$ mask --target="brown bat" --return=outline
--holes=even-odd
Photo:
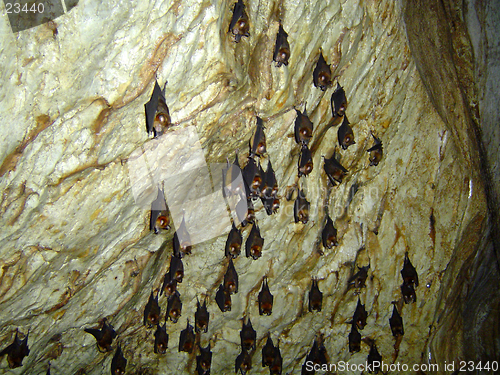
[[[370,162],[370,166],[377,166],[381,160],[383,156],[383,149],[382,142],[379,138],[375,137],[372,133],[372,137],[374,138],[375,144],[370,148],[366,151],[371,153],[369,158]]]
[[[182,259],[174,256],[171,256],[170,261],[170,265],[169,269],[170,279],[173,279],[177,281],[177,283],[182,283],[184,275],[184,269]]]
[[[237,44],[240,41],[242,36],[249,37],[249,19],[247,14],[245,10],[245,6],[242,0],[238,0],[238,2],[234,5],[232,18],[229,27],[228,31],[234,35],[234,39]]]
[[[126,364],[127,366],[127,361],[123,354],[122,350],[120,345],[118,345],[117,349],[112,359],[111,366],[111,374],[114,375],[121,375],[125,374]]]
[[[257,126],[254,134],[250,140],[250,152],[249,157],[253,158],[255,156],[259,157],[266,153],[266,138],[264,130],[263,120],[257,116]]]
[[[241,345],[242,349],[246,349],[248,351],[257,349],[256,348],[256,340],[257,334],[255,330],[253,328],[251,323],[250,318],[248,318],[248,322],[246,324],[243,318],[243,322],[242,329],[240,332]]]
[[[260,196],[261,190],[260,190],[262,183],[262,177],[260,173],[260,169],[257,165],[253,157],[248,157],[248,161],[246,165],[243,170],[243,178],[248,187],[248,192],[247,199],[256,199]]]
[[[182,352],[192,353],[194,347],[195,341],[195,334],[193,328],[189,323],[189,319],[186,328],[180,332],[179,345],[178,350],[179,352],[184,351]]]
[[[169,337],[166,331],[166,323],[163,324],[165,325],[161,326],[158,323],[157,328],[154,335],[155,339],[154,346],[154,353],[157,354],[165,354],[168,347],[168,341]]]
[[[393,306],[393,312],[391,317],[389,320],[391,330],[394,337],[403,336],[404,334],[404,329],[403,322],[402,318],[397,309],[395,303]]]
[[[268,332],[268,337],[266,343],[262,349],[262,367],[271,366],[274,360],[275,351],[275,347],[269,333]]]
[[[348,120],[347,115],[344,115],[342,123],[338,130],[338,142],[344,151],[345,150],[350,146],[354,144],[355,144],[353,131],[349,124],[350,124]]]
[[[353,353],[358,352],[360,351],[361,347],[361,334],[358,332],[356,324],[352,321],[351,330],[351,331],[349,335],[349,352]]]
[[[166,204],[165,198],[163,192],[158,188],[157,198],[152,202],[151,208],[150,229],[157,235],[161,229],[167,230],[170,229],[170,224],[171,220],[170,217],[170,213]]]
[[[144,318],[143,323],[147,328],[151,328],[159,323],[160,319],[160,307],[158,303],[158,293],[155,298],[153,294],[155,293],[151,292],[148,302],[145,307],[144,314]]]
[[[164,92],[165,88],[164,88],[163,92],[160,88],[156,80],[154,88],[151,98],[145,105],[146,122],[146,126],[148,134],[153,133],[155,138],[162,135],[171,124],[171,120],[168,108],[166,104]]]
[[[366,324],[367,314],[367,313],[365,309],[365,305],[362,305],[358,296],[358,300],[356,308],[354,313],[352,322],[356,325],[358,329],[363,330]]]
[[[263,205],[266,211],[267,215],[271,215],[274,213],[276,213],[279,208],[280,203],[278,198],[266,198],[262,196],[261,199]]]
[[[235,159],[232,165],[227,160],[227,165],[223,172],[223,190],[222,190],[224,198],[227,198],[233,196],[246,196],[246,188],[239,177],[242,176],[242,171],[239,164],[238,158],[238,154],[236,151]]]
[[[318,280],[313,278],[311,288],[309,294],[309,298],[308,309],[310,313],[314,310],[321,312],[322,306],[323,294],[319,289],[318,284]]]
[[[113,340],[116,336],[116,333],[111,325],[107,324],[107,320],[103,318],[102,322],[101,329],[88,328],[84,329],[84,331],[91,334],[95,337],[99,351],[103,352],[107,352],[111,351],[111,345]]]
[[[327,215],[327,220],[322,232],[322,241],[323,247],[330,249],[334,246],[338,246],[337,237],[337,230],[334,226],[332,219]]]
[[[370,347],[370,350],[367,358],[367,362],[370,367],[373,368],[373,371],[375,374],[379,372],[382,361],[382,357],[379,353],[376,346],[375,341],[372,340]]]
[[[348,282],[348,285],[352,286],[355,288],[360,288],[365,287],[365,283],[368,275],[368,270],[370,266],[368,266],[370,265],[362,267],[358,267],[359,271],[350,278]]]
[[[245,248],[246,246],[246,257],[251,257],[255,260],[261,257],[264,240],[261,236],[260,231],[256,222],[253,225],[249,235],[246,241]]]
[[[266,172],[264,173],[263,180],[263,186],[264,186],[261,190],[261,194],[266,198],[275,198],[277,197],[278,187],[276,178],[275,173],[272,167],[271,162],[272,161],[268,160],[268,164]]]
[[[252,356],[246,349],[242,349],[242,351],[237,357],[235,361],[235,372],[238,373],[238,370],[242,375],[246,375],[247,372],[251,370],[252,366]]]
[[[208,330],[209,320],[209,313],[207,309],[206,302],[206,297],[205,297],[203,305],[202,306],[198,300],[197,303],[197,309],[195,313],[195,328],[196,332],[205,332],[205,334]]]
[[[268,285],[267,278],[266,276],[263,280],[262,285],[261,291],[260,291],[258,296],[259,308],[259,314],[262,315],[271,315],[272,311],[273,303],[273,295],[271,294]]]
[[[276,347],[275,348],[273,361],[269,367],[271,375],[281,375],[282,371],[282,358],[281,353],[279,347],[279,340],[278,343]]]
[[[407,284],[405,281],[401,286],[401,290],[403,297],[405,303],[408,304],[416,302],[417,299],[413,284]]]
[[[321,51],[315,68],[313,72],[313,78],[314,86],[319,88],[324,92],[331,84],[331,72],[330,65],[327,64],[323,56]]]
[[[252,200],[250,199],[240,199],[237,204],[236,207],[236,212],[238,220],[241,222],[242,227],[246,227],[249,223],[253,223],[255,219],[255,212]]]
[[[162,295],[164,291],[167,296],[168,297],[169,297],[175,293],[177,289],[177,280],[172,278],[169,270],[165,275],[162,287],[160,291],[160,295]]]
[[[181,315],[182,305],[179,292],[175,291],[168,299],[166,318],[164,319],[166,320],[170,319],[173,323],[176,323]]]
[[[191,254],[192,246],[190,236],[187,230],[184,217],[183,218],[181,224],[174,234],[173,241],[173,254],[175,257],[182,258],[187,254],[189,255]]]
[[[255,221],[255,212],[253,203],[251,200],[247,200],[246,205],[247,203],[247,214],[245,218],[245,226],[249,223],[253,224]]]
[[[311,152],[308,147],[305,143],[302,143],[300,157],[299,155],[298,166],[298,175],[299,179],[302,176],[306,176],[312,172],[313,168],[313,163],[312,156]]]
[[[4,349],[0,353],[0,357],[6,355],[7,355],[7,361],[10,369],[16,368],[22,366],[22,362],[25,357],[29,355],[30,351],[28,347],[28,337],[29,333],[25,336],[23,340],[20,340],[18,336],[18,331],[16,330],[14,341]]]
[[[343,88],[337,82],[337,86],[331,97],[331,101],[332,115],[334,118],[339,117],[344,117],[347,106],[347,101],[345,92]]]
[[[327,356],[326,348],[324,346],[323,340],[321,336],[319,336],[314,340],[313,345],[306,359],[314,364],[320,365],[328,363]]]
[[[212,357],[212,353],[211,351],[210,344],[208,344],[207,347],[203,348],[199,345],[199,350],[200,354],[196,357],[197,364],[196,368],[198,375],[209,375],[210,373]]]
[[[404,265],[402,270],[401,271],[401,275],[403,279],[404,282],[409,285],[416,287],[418,287],[419,284],[418,279],[418,275],[408,256],[408,252],[405,253]]]
[[[238,291],[238,276],[231,257],[229,257],[229,261],[228,266],[226,272],[224,276],[224,288],[231,294],[237,293]]]
[[[242,235],[240,230],[235,227],[234,222],[233,222],[231,231],[229,233],[228,237],[226,241],[225,250],[225,255],[226,257],[230,256],[234,259],[240,254],[242,242]]]
[[[339,162],[336,158],[336,154],[335,151],[330,159],[324,158],[324,170],[326,174],[333,186],[336,186],[337,183],[341,183],[344,177],[348,172]]]
[[[288,35],[284,30],[280,22],[279,26],[279,30],[277,35],[273,57],[273,61],[277,62],[276,67],[280,67],[283,65],[287,66],[289,61],[290,53],[290,46],[287,39]]]
[[[312,137],[313,128],[313,124],[308,117],[306,108],[304,108],[304,112],[302,113],[297,109],[295,108],[297,115],[295,122],[294,131],[295,139],[296,143],[301,144],[308,144],[308,143]]]
[[[301,222],[304,224],[308,223],[309,218],[309,214],[310,204],[307,200],[303,191],[303,190],[299,189],[298,195],[294,203],[294,217],[295,223]]]
[[[231,311],[231,296],[229,292],[224,288],[224,284],[221,284],[218,289],[216,293],[216,302],[222,312]]]

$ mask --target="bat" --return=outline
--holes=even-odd
[[[157,325],[157,328],[154,335],[155,339],[154,346],[154,353],[157,354],[165,354],[168,347],[168,341],[169,337],[166,331],[166,321],[163,326]]]
[[[280,67],[283,65],[287,66],[289,61],[290,55],[290,46],[287,39],[288,35],[284,30],[280,22],[279,26],[279,30],[276,38],[275,51],[274,49],[273,59],[277,64],[275,66]]]
[[[312,172],[313,168],[313,163],[312,156],[311,152],[308,147],[305,143],[302,143],[300,157],[299,155],[298,166],[298,175],[299,179],[302,176],[306,176]]]
[[[269,368],[270,370],[270,374],[273,375],[281,375],[282,371],[282,358],[281,353],[279,347],[279,341],[278,344],[275,348],[274,353],[274,357],[272,363]]]
[[[245,10],[245,6],[242,0],[238,0],[238,2],[234,5],[232,18],[229,26],[228,33],[230,32],[233,34],[235,42],[238,43],[241,39],[242,36],[249,37],[249,21],[248,16]]]
[[[160,295],[162,295],[165,290],[166,295],[169,297],[175,293],[177,289],[177,280],[172,278],[169,270],[165,275],[162,287],[160,291]]]
[[[277,198],[278,187],[276,178],[275,173],[272,167],[270,159],[268,163],[267,169],[263,176],[263,186],[261,190],[261,195],[266,198]]]
[[[268,285],[267,278],[266,276],[263,280],[261,290],[259,293],[258,297],[259,309],[259,314],[262,315],[271,315],[272,311],[273,303],[273,295],[271,294]]]
[[[179,227],[174,234],[173,241],[173,254],[175,257],[182,258],[187,254],[189,255],[191,254],[192,246],[189,233],[188,233],[184,217],[183,217],[182,221]]]
[[[113,340],[117,335],[115,331],[111,325],[107,324],[107,320],[103,318],[102,322],[101,329],[88,328],[84,329],[84,331],[91,334],[95,337],[99,351],[103,352],[107,352],[111,351],[111,345]]]
[[[118,345],[117,349],[112,359],[111,366],[111,374],[114,375],[121,375],[125,374],[125,370],[127,363],[127,361],[123,354],[122,350],[120,345]]]
[[[338,82],[337,81],[337,86],[331,97],[331,102],[332,114],[333,118],[344,117],[347,106],[347,102],[346,95],[344,89],[340,86]]]
[[[306,108],[304,108],[304,112],[302,113],[297,109],[295,108],[297,115],[295,121],[294,130],[294,134],[296,143],[301,144],[308,144],[312,136],[313,128],[313,124],[308,117]]]
[[[313,363],[318,365],[327,364],[328,362],[327,356],[326,349],[324,346],[322,337],[320,336],[314,339],[313,345],[307,357],[307,360],[311,361]]]
[[[358,329],[363,330],[366,324],[367,314],[366,310],[365,309],[365,305],[362,305],[358,296],[358,300],[356,308],[354,313],[352,322],[356,325]]]
[[[231,294],[237,293],[238,291],[238,276],[231,257],[229,257],[229,261],[228,266],[226,272],[224,276],[224,288]]]
[[[242,185],[238,178],[242,173],[239,163],[238,158],[238,153],[236,152],[234,163],[230,164],[227,160],[227,166],[223,170],[223,197],[226,198],[233,196],[243,195],[247,196],[246,186]]]
[[[206,375],[210,374],[211,363],[212,359],[212,353],[210,349],[210,344],[208,344],[207,347],[203,348],[199,345],[199,350],[200,354],[196,357],[197,367],[196,367],[198,375]]]
[[[393,306],[393,310],[392,315],[389,320],[391,330],[394,337],[403,336],[404,334],[404,329],[403,322],[402,318],[397,309],[395,303]]]
[[[16,330],[14,341],[4,349],[0,353],[0,357],[6,355],[8,363],[10,369],[21,367],[22,366],[22,362],[25,357],[29,355],[30,351],[28,347],[28,337],[29,333],[25,336],[23,340],[19,339],[18,331]]]
[[[322,306],[323,294],[319,289],[318,284],[318,280],[313,278],[312,281],[312,285],[309,294],[309,298],[308,309],[310,313],[314,310],[321,312]]]
[[[254,134],[251,138],[249,143],[250,147],[250,152],[249,157],[259,156],[259,157],[266,153],[266,137],[264,132],[264,128],[263,121],[260,117],[257,116],[257,126]]]
[[[274,197],[267,198],[263,196],[261,196],[261,200],[264,207],[268,216],[273,215],[271,214],[276,213],[279,208],[279,199],[277,198],[272,198]]]
[[[144,314],[144,318],[143,323],[147,328],[151,328],[159,323],[160,317],[160,307],[158,303],[158,293],[155,298],[153,292],[151,292],[148,302],[145,307]]]
[[[225,250],[225,257],[229,256],[233,258],[234,259],[240,254],[242,242],[242,235],[240,230],[235,227],[234,222],[233,222],[231,231],[229,233],[228,237],[226,241]]]
[[[157,80],[156,80],[152,95],[149,101],[145,104],[146,126],[148,134],[153,133],[155,138],[162,135],[171,124],[171,120],[168,107],[167,106],[165,98],[164,91],[161,90]]]
[[[368,275],[368,270],[370,266],[368,266],[370,265],[362,267],[358,267],[359,271],[351,277],[348,281],[348,285],[350,285],[354,287],[355,288],[360,288],[365,287],[365,283]]]
[[[246,324],[243,318],[242,330],[240,332],[241,345],[242,349],[246,349],[248,351],[257,349],[256,348],[256,340],[257,334],[256,332],[253,328],[251,323],[250,318],[248,318],[248,322]]]
[[[250,353],[245,349],[242,349],[242,351],[237,357],[235,361],[235,371],[237,374],[239,370],[242,375],[246,375],[247,372],[251,370],[252,366],[252,357]]]
[[[247,200],[246,202],[247,208],[247,213],[244,222],[243,221],[242,224],[243,226],[245,226],[249,223],[253,224],[255,221],[255,212],[253,203],[251,200]],[[243,225],[243,222],[245,224],[245,225]]]
[[[335,151],[330,159],[324,158],[324,165],[323,167],[326,174],[333,186],[336,186],[338,182],[340,184],[345,176],[348,172],[339,162],[336,158],[336,154]]]
[[[368,365],[372,368],[374,373],[378,373],[380,370],[380,365],[382,362],[382,357],[379,353],[377,349],[376,345],[374,341],[372,341],[370,345],[370,350],[368,355],[367,360]]]
[[[401,286],[401,292],[403,296],[403,298],[406,304],[414,303],[417,299],[413,284],[407,284],[405,281]]]
[[[349,124],[350,124],[348,120],[347,115],[344,115],[342,123],[338,130],[338,142],[344,151],[345,150],[350,146],[354,144],[355,144],[353,131]]]
[[[181,315],[182,305],[179,292],[176,290],[168,299],[166,318],[164,319],[166,320],[170,319],[173,323],[176,323]]]
[[[334,226],[332,219],[327,215],[327,220],[322,232],[322,243],[324,248],[326,248],[330,249],[334,246],[338,246],[337,237],[337,230]]]
[[[419,284],[418,279],[418,275],[408,256],[408,252],[405,253],[404,265],[402,270],[401,271],[401,275],[403,279],[404,283],[405,283],[413,287],[418,287]]]
[[[369,158],[370,162],[370,166],[377,166],[381,160],[383,156],[383,149],[382,142],[379,138],[375,137],[372,133],[372,137],[374,138],[375,144],[370,148],[366,151],[371,153]]]
[[[193,328],[189,323],[189,319],[186,328],[180,332],[179,344],[178,351],[179,352],[184,351],[182,352],[192,353],[194,347],[195,341],[195,334]]]
[[[253,157],[248,156],[248,161],[246,165],[243,169],[243,178],[249,189],[247,199],[257,199],[260,194],[260,188],[262,184],[262,177],[259,168],[256,163]]]
[[[157,198],[152,202],[151,209],[150,226],[150,230],[157,234],[158,234],[161,229],[167,230],[170,229],[170,224],[171,220],[170,217],[170,213],[166,204],[165,198],[163,192],[158,188]]]
[[[355,323],[353,322],[351,327],[351,331],[348,336],[349,340],[349,352],[353,353],[358,352],[360,351],[361,347],[361,335],[358,331]]]
[[[249,235],[246,241],[245,248],[246,246],[246,257],[251,257],[255,260],[261,257],[263,245],[265,240],[261,237],[260,230],[256,222],[253,225]]]
[[[202,306],[198,300],[197,303],[197,309],[195,313],[195,328],[196,332],[205,332],[205,334],[208,330],[209,320],[209,313],[207,309],[206,302],[206,297],[205,297],[203,305]]]
[[[271,366],[274,360],[275,352],[275,347],[269,333],[268,332],[268,337],[266,343],[262,349],[262,367]]]
[[[170,277],[171,280],[175,280],[178,283],[182,283],[184,275],[184,269],[182,259],[174,256],[171,256],[170,263],[169,271]]]
[[[331,72],[330,65],[327,64],[323,56],[321,51],[315,68],[313,72],[313,78],[314,86],[319,88],[324,92],[331,84]]]
[[[300,189],[297,197],[294,203],[294,217],[295,223],[301,222],[304,224],[308,223],[309,218],[309,214],[310,204],[306,199],[304,192]]]
[[[231,311],[231,296],[229,292],[224,288],[224,284],[221,284],[218,289],[216,293],[216,302],[222,312]]]

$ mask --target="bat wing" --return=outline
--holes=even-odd
[[[157,108],[158,106],[159,98],[163,95],[160,87],[157,81],[155,81],[154,89],[151,97],[149,101],[145,105],[146,123],[147,131],[150,135],[153,131],[153,126]]]

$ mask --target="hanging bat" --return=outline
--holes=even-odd
[[[182,221],[179,227],[174,234],[173,241],[173,254],[174,256],[182,259],[186,254],[191,255],[192,246],[189,233],[188,233],[184,217],[183,217]]]
[[[322,232],[322,243],[324,248],[326,248],[330,249],[334,246],[338,246],[337,237],[337,230],[334,226],[332,219],[327,215],[327,220]]]
[[[261,189],[261,195],[266,198],[277,198],[278,187],[276,178],[275,173],[272,167],[270,159],[268,163],[267,169],[263,176],[263,185]]]
[[[260,194],[260,188],[262,184],[262,177],[260,173],[259,168],[255,161],[252,157],[248,157],[248,161],[246,165],[243,170],[243,178],[249,189],[247,199],[254,199],[254,200],[258,198]]]
[[[261,200],[264,207],[266,211],[266,214],[270,216],[274,213],[276,213],[279,208],[279,199],[275,198],[272,197],[268,198],[261,196]]]
[[[308,309],[310,313],[314,310],[321,312],[322,306],[323,295],[318,286],[318,280],[313,278],[312,281],[312,285],[309,294],[309,300]]]
[[[245,10],[245,6],[242,0],[238,0],[238,2],[234,5],[232,18],[229,27],[228,31],[234,35],[234,39],[237,44],[240,41],[242,36],[249,37],[249,21],[248,16]]]
[[[402,270],[401,271],[401,275],[405,283],[413,287],[418,287],[419,283],[418,282],[418,275],[408,256],[408,252],[405,253],[404,265]]]
[[[164,319],[166,320],[170,319],[173,323],[176,323],[181,315],[182,305],[179,292],[176,290],[168,299],[166,318]]]
[[[235,361],[235,371],[236,373],[240,372],[242,375],[246,375],[247,372],[251,370],[252,366],[252,357],[250,353],[245,349],[242,349],[242,351],[237,357]]]
[[[333,186],[336,186],[338,182],[340,184],[345,176],[348,172],[339,162],[336,158],[336,154],[335,151],[330,159],[324,158],[324,170],[326,174]]]
[[[202,306],[198,300],[197,303],[197,309],[195,313],[195,328],[196,332],[205,332],[205,334],[208,330],[209,318],[209,313],[207,309],[206,302],[206,297],[205,297],[203,305]]]
[[[111,366],[111,374],[114,375],[124,375],[127,362],[126,358],[124,356],[120,345],[118,345],[117,349],[112,359]]]
[[[347,115],[344,115],[342,123],[338,130],[338,142],[344,151],[345,150],[350,146],[354,144],[355,144],[353,131],[349,124],[350,124],[348,120]]]
[[[270,370],[270,374],[273,375],[281,375],[282,371],[282,358],[281,353],[279,347],[279,340],[278,343],[276,347],[275,348],[273,361],[269,368]]]
[[[322,337],[320,336],[315,338],[313,345],[307,357],[308,360],[315,364],[319,365],[326,364],[328,363],[326,349],[324,346]]]
[[[355,288],[360,288],[365,287],[365,283],[368,275],[368,270],[370,266],[368,266],[370,265],[362,267],[358,267],[359,271],[350,278],[348,282],[348,285],[352,286]]]
[[[170,261],[170,265],[169,269],[170,279],[175,281],[176,279],[177,283],[182,283],[184,275],[184,269],[182,259],[174,256],[171,256]]]
[[[262,315],[267,315],[267,316],[271,315],[272,311],[273,303],[273,295],[271,294],[268,285],[267,278],[266,276],[263,280],[262,285],[261,291],[260,291],[258,296],[259,310],[259,314]]]
[[[245,248],[246,246],[246,257],[251,257],[255,260],[261,257],[263,245],[265,240],[261,237],[260,230],[256,222],[253,225],[249,235],[246,241]]]
[[[160,295],[162,295],[165,290],[165,293],[168,298],[169,297],[175,293],[177,289],[177,280],[172,278],[169,270],[165,275],[162,287],[160,291]]]
[[[391,330],[394,337],[403,336],[404,334],[404,329],[403,322],[402,318],[397,309],[395,303],[393,306],[393,310],[391,318],[389,320]]]
[[[241,345],[242,349],[246,349],[248,351],[257,349],[256,348],[256,340],[257,334],[256,332],[253,328],[251,323],[250,318],[248,318],[248,322],[246,324],[243,318],[242,330],[240,332]]]
[[[152,202],[151,208],[150,229],[157,235],[161,229],[167,230],[170,229],[170,224],[171,220],[170,217],[170,213],[166,204],[165,198],[163,192],[158,188],[157,198]]]
[[[363,330],[366,324],[367,314],[366,310],[365,309],[365,305],[362,305],[358,296],[358,300],[356,308],[353,317],[352,322],[356,325],[358,329]]]
[[[375,341],[372,340],[370,347],[370,350],[368,355],[367,360],[368,365],[372,368],[374,373],[378,373],[380,370],[380,366],[382,362],[382,357],[379,353],[376,346]]]
[[[210,374],[211,363],[212,357],[212,353],[210,349],[210,344],[208,344],[207,347],[203,348],[199,345],[199,350],[200,354],[196,357],[197,365],[197,367],[196,367],[198,375],[206,375]]]
[[[154,346],[154,353],[157,354],[165,354],[168,347],[168,341],[169,337],[166,331],[166,321],[163,326],[157,325],[157,328],[154,335],[155,339]]]
[[[407,284],[405,281],[401,286],[401,292],[403,296],[403,298],[406,304],[414,303],[417,299],[416,294],[414,288],[412,284]]]
[[[242,174],[238,159],[238,153],[236,152],[234,163],[230,164],[228,159],[226,168],[223,169],[223,189],[222,191],[224,199],[233,196],[238,196],[247,195],[245,183],[241,184],[241,180],[239,178]]]
[[[306,176],[312,172],[313,168],[313,163],[312,156],[311,152],[308,147],[305,143],[302,143],[300,157],[299,155],[298,166],[298,175],[299,179],[302,176]]]
[[[269,333],[268,332],[268,337],[266,343],[262,349],[262,367],[266,367],[266,366],[270,367],[274,361],[275,349],[274,345]]]
[[[314,86],[319,88],[324,92],[331,84],[331,71],[330,66],[326,62],[321,51],[315,68],[313,72],[313,78]]]
[[[0,357],[6,355],[7,355],[7,361],[10,369],[21,367],[22,366],[22,362],[25,357],[29,355],[30,351],[28,347],[28,337],[29,333],[25,336],[23,340],[20,340],[18,336],[18,330],[16,330],[14,341],[4,349],[0,353]]]
[[[186,328],[180,332],[179,344],[178,351],[179,352],[184,351],[182,352],[192,353],[194,347],[195,341],[195,334],[193,328],[189,323],[189,319]]]
[[[216,293],[216,302],[222,312],[231,311],[231,296],[229,292],[224,288],[224,284],[221,284],[218,289]]]
[[[301,222],[304,224],[308,223],[309,218],[309,214],[310,204],[307,200],[303,191],[304,190],[299,190],[298,195],[294,203],[294,217],[295,223]]]
[[[155,298],[152,290],[148,302],[145,307],[144,314],[144,318],[143,323],[147,328],[151,328],[159,323],[160,317],[160,307],[158,303],[158,293]]]
[[[340,86],[338,82],[337,81],[337,86],[331,97],[331,102],[332,114],[333,118],[344,117],[347,106],[347,102],[346,95],[344,89]]]
[[[250,199],[240,199],[236,206],[236,214],[238,219],[241,223],[241,227],[246,227],[249,223],[253,223],[255,219],[255,212],[252,200]]]
[[[296,143],[301,144],[308,144],[308,143],[312,137],[313,128],[313,124],[308,117],[306,108],[304,108],[304,112],[302,113],[297,109],[295,108],[297,115],[295,121],[294,130],[294,134]]]
[[[288,35],[284,30],[280,22],[279,26],[279,30],[276,38],[275,51],[274,49],[273,59],[277,64],[275,66],[280,67],[283,65],[287,66],[289,61],[290,53],[290,46],[287,39]]]
[[[153,133],[155,138],[162,135],[171,124],[171,120],[168,107],[167,107],[165,98],[164,91],[161,90],[157,80],[156,80],[152,95],[149,101],[145,104],[146,126],[148,134]]]
[[[351,330],[351,331],[348,337],[349,339],[349,352],[353,353],[358,352],[360,351],[361,347],[361,335],[358,331],[355,323],[353,322],[352,321]]]
[[[383,156],[383,149],[382,142],[379,138],[375,137],[372,133],[372,137],[374,138],[375,144],[370,148],[366,151],[371,153],[369,158],[370,162],[370,166],[377,166],[381,160]]]
[[[101,329],[87,328],[84,329],[85,332],[89,333],[95,337],[99,351],[103,352],[107,352],[111,351],[111,345],[113,340],[116,336],[116,333],[111,325],[107,324],[107,320],[103,318],[102,322]]]
[[[240,230],[235,227],[234,222],[233,222],[231,231],[229,233],[228,237],[226,241],[225,250],[225,257],[229,256],[233,258],[234,259],[240,254],[242,242],[242,235]]]
[[[238,276],[231,257],[229,257],[229,261],[228,266],[226,272],[224,276],[224,287],[230,294],[234,294],[238,292]]]
[[[255,156],[259,157],[266,153],[266,137],[264,132],[264,128],[263,121],[260,117],[257,116],[257,122],[256,129],[254,134],[251,138],[249,143],[250,147],[250,152],[249,157],[253,158]]]

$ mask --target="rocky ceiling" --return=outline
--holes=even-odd
[[[17,328],[21,338],[28,334],[30,352],[18,369],[9,369],[7,356],[1,357],[0,372],[8,374],[45,374],[50,363],[52,374],[108,374],[118,342],[127,360],[126,374],[194,374],[197,354],[178,353],[179,332],[194,321],[197,300],[207,298],[210,320],[208,332],[196,336],[202,346],[211,345],[213,374],[232,374],[240,348],[242,319],[249,316],[258,335],[251,373],[268,373],[261,365],[261,352],[268,335],[280,346],[284,373],[299,374],[315,338],[323,336],[328,362],[365,363],[373,339],[385,363],[432,364],[463,360],[494,360],[498,354],[498,263],[495,251],[497,216],[498,169],[495,94],[495,69],[488,57],[496,51],[491,26],[499,11],[472,1],[456,7],[452,1],[245,1],[251,32],[237,44],[228,32],[234,2],[160,1],[135,3],[82,1],[63,16],[34,28],[13,33],[5,16],[1,22],[1,141],[0,334],[3,349],[11,344]],[[169,266],[174,229],[155,234],[149,229],[151,191],[138,200],[133,185],[151,186],[160,169],[173,165],[160,158],[150,160],[154,168],[133,175],[134,156],[153,151],[181,161],[169,176],[180,176],[194,152],[209,165],[233,159],[238,149],[241,165],[246,165],[249,141],[256,128],[256,115],[263,119],[268,148],[260,163],[271,161],[279,184],[280,210],[268,217],[260,201],[255,201],[256,218],[264,241],[262,257],[255,260],[241,255],[233,261],[239,277],[239,292],[232,296],[232,310],[222,314],[214,299],[229,262],[223,256],[230,220],[214,214],[211,190],[196,181],[187,184],[194,202],[184,202],[178,208],[189,222],[195,208],[201,210],[204,226],[191,234],[200,237],[184,260],[185,278],[178,288],[183,306],[180,321],[165,323],[170,338],[166,355],[153,353],[154,331],[141,324],[150,293],[159,290]],[[174,126],[155,141],[146,132],[144,105],[150,98],[156,78],[163,88]],[[315,128],[309,145],[314,167],[308,177],[296,177],[300,149],[293,137],[296,110],[306,108]],[[348,104],[347,111],[356,143],[343,151],[337,143],[338,126],[332,126],[331,97],[337,82],[345,88]],[[349,353],[348,337],[358,297],[369,313],[360,352]],[[404,255],[408,253],[419,277],[415,303],[403,304],[400,286]],[[92,336],[83,329],[97,327],[105,317],[118,333],[110,352],[100,353]],[[332,70],[335,83],[325,91],[313,86],[313,72],[321,50]],[[278,67],[272,60],[280,20],[287,34],[291,50],[289,65]],[[348,172],[342,183],[332,187],[323,169],[323,158],[335,153]],[[308,223],[294,223],[294,200],[286,197],[299,186],[311,205]],[[257,297],[265,275],[275,299],[271,316],[259,315]],[[322,248],[321,234],[328,212],[338,232],[338,247]],[[405,333],[397,346],[389,325],[394,300],[402,315]],[[308,297],[313,277],[323,294],[322,311],[308,312]],[[382,140],[384,155],[378,166],[370,166],[368,150],[373,144],[372,134]],[[350,288],[347,283],[358,267],[369,266],[366,288]],[[163,319],[168,304],[165,295],[158,297]],[[250,232],[251,224],[243,229],[244,242]],[[192,136],[174,138],[178,132]]]

